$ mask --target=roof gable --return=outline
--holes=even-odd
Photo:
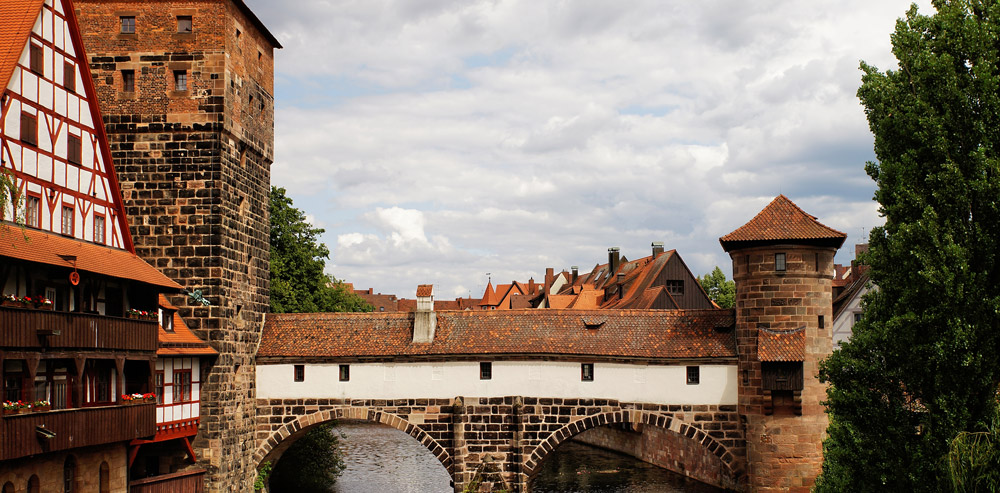
[[[7,87],[11,76],[27,45],[28,38],[40,14],[44,0],[3,0],[0,4],[0,87]]]
[[[818,222],[815,217],[805,212],[783,195],[779,195],[752,219],[736,230],[720,238],[720,243],[727,252],[741,244],[765,242],[796,241],[819,241],[839,248],[846,238],[846,234],[833,229]]]

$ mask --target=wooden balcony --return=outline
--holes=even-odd
[[[0,326],[3,330],[0,334],[0,348],[34,350],[44,347],[50,349],[89,349],[123,351],[156,351],[158,325],[155,320],[139,320],[88,314],[0,307]]]
[[[204,490],[204,480],[205,470],[201,469],[173,473],[132,481],[128,484],[130,493],[172,493],[176,492],[197,493],[202,493]]]
[[[44,453],[81,447],[128,441],[135,439],[152,437],[156,430],[154,403],[134,405],[120,405],[92,408],[82,408],[24,414],[4,414],[0,421],[0,461]],[[54,434],[51,438],[45,438],[38,428]]]

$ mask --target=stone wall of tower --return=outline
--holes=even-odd
[[[832,352],[832,287],[834,248],[796,245],[777,245],[734,250],[730,252],[733,262],[733,275],[736,285],[736,325],[739,362],[739,413],[745,417],[749,483],[750,491],[809,491],[820,473],[823,458],[822,447],[828,420],[821,402],[826,399],[826,387],[817,379],[819,362]],[[771,399],[762,388],[761,364],[757,353],[759,328],[794,329],[806,326],[805,357],[803,364],[804,385],[800,402],[775,407],[772,415],[767,413],[764,399]],[[775,270],[775,253],[785,253],[786,269],[783,273]],[[801,416],[789,411],[800,404]],[[821,315],[824,327],[820,328]]]
[[[273,146],[273,46],[235,3],[229,0],[174,1],[131,1],[77,0],[76,6],[110,144],[138,254],[190,291],[200,290],[211,306],[204,306],[184,294],[172,298],[188,325],[220,352],[202,380],[200,431],[194,447],[201,464],[207,468],[209,491],[250,491],[255,474],[252,445],[255,414],[254,358],[264,315],[268,309],[269,249],[268,203]],[[192,16],[192,33],[177,33],[177,16]],[[135,34],[120,34],[121,16],[135,17]],[[123,70],[134,73],[134,91],[125,91]],[[177,87],[176,72],[186,74],[187,91]]]

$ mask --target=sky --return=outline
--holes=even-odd
[[[849,235],[836,261],[849,264],[855,243],[865,242],[867,231],[883,222],[872,199],[875,184],[864,172],[865,161],[874,160],[873,139],[857,96],[862,60],[883,70],[896,68],[889,36],[909,6],[910,0],[695,1],[521,0],[245,0],[285,48],[275,52],[275,154],[271,183],[284,189],[322,234],[331,252],[327,272],[361,289],[413,298],[417,284],[433,284],[436,299],[482,295],[487,282],[542,281],[546,267],[586,271],[607,260],[607,248],[614,246],[629,260],[649,255],[654,240],[678,252],[696,276],[719,266],[730,277],[731,261],[717,239],[742,225],[780,193],[826,224]],[[923,14],[931,11],[927,1],[918,3]]]

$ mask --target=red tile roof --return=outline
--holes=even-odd
[[[805,361],[805,326],[796,329],[785,330],[760,329],[758,335],[758,359],[763,362],[796,361]]]
[[[26,46],[28,37],[41,10],[44,0],[1,0],[0,5],[0,91],[8,86],[10,78]]]
[[[567,355],[652,358],[734,358],[736,354],[733,310],[678,310],[674,311],[630,310],[526,310],[438,312],[434,343],[412,344],[413,315],[409,313],[344,313],[268,314],[257,358],[310,357],[340,359],[369,358],[390,358],[402,356],[509,355]],[[607,319],[599,328],[588,328],[585,322],[597,318]]]
[[[433,285],[429,284],[418,285],[416,292],[416,297],[425,297],[432,296],[433,289]]]
[[[159,346],[157,350],[157,356],[184,356],[217,355],[218,352],[192,332],[186,325],[174,306],[169,303],[165,296],[161,294],[159,300],[159,307],[174,311],[173,322],[173,332],[167,332],[161,324],[158,333]]]
[[[87,242],[28,228],[24,229],[7,225],[0,225],[0,256],[64,267],[125,279],[129,279],[173,290],[181,291],[182,287],[131,252]]]
[[[783,195],[779,195],[750,221],[734,231],[720,238],[720,242],[726,251],[743,242],[753,242],[791,240],[825,240],[839,248],[846,238],[846,234],[833,229],[818,222],[815,217],[805,212]]]

